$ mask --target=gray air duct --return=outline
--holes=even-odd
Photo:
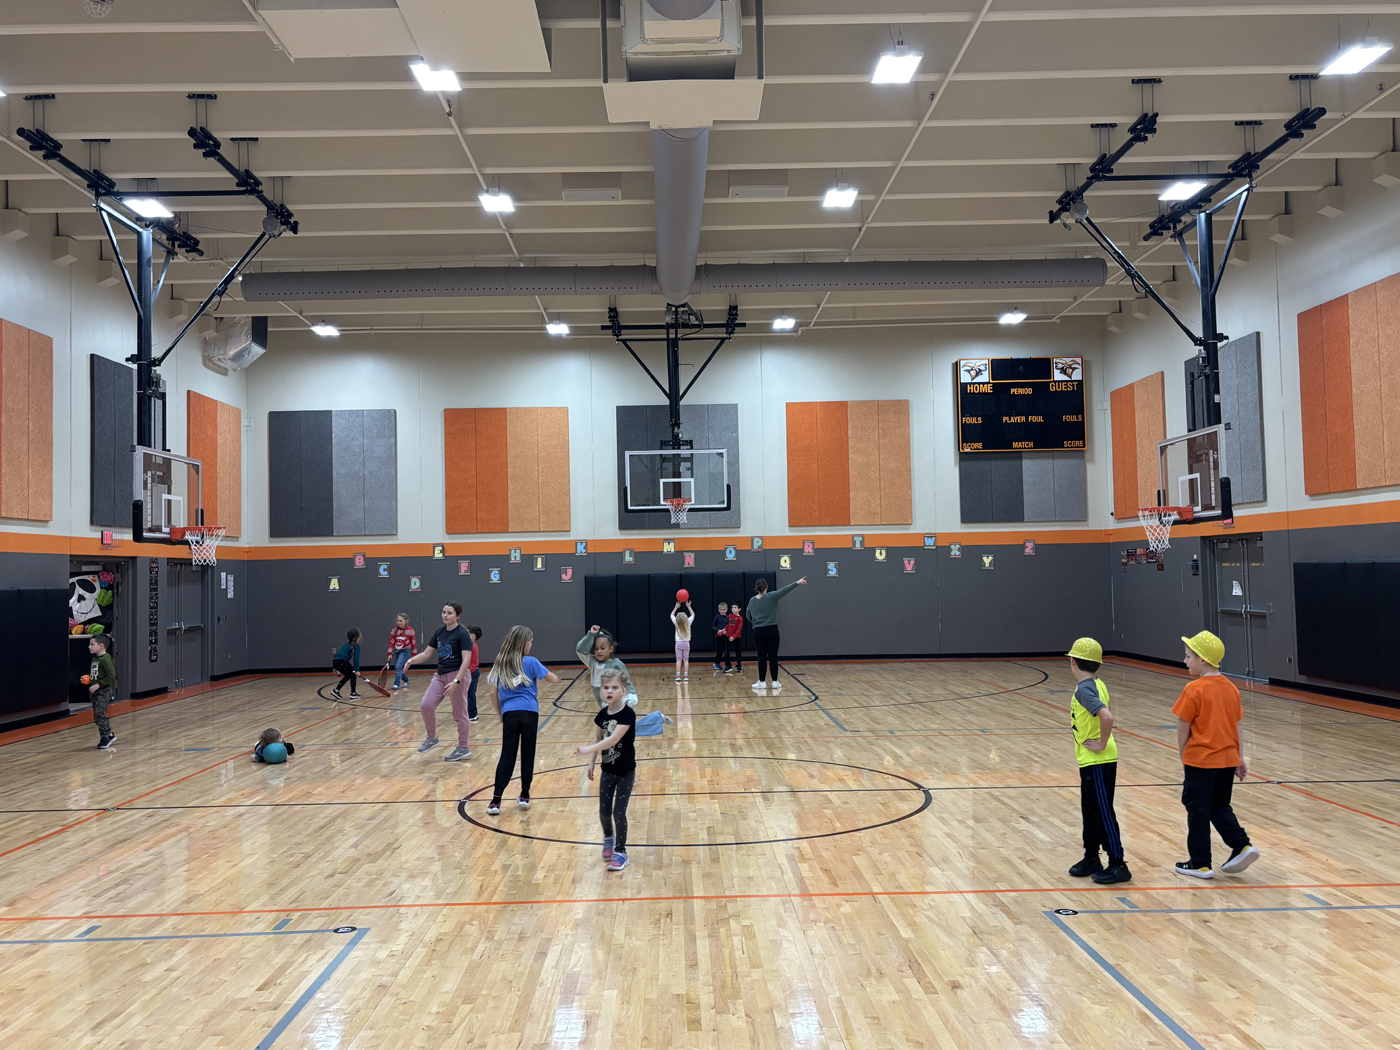
[[[333,301],[459,297],[666,295],[668,302],[684,302],[690,295],[709,293],[734,294],[962,289],[1087,288],[1105,285],[1107,266],[1099,257],[1070,259],[706,265],[689,269],[691,282],[667,288],[658,270],[647,266],[548,267],[473,267],[340,271],[273,272],[244,275],[241,285],[243,299],[249,302],[319,300]]]
[[[680,305],[686,303],[691,295],[699,252],[709,133],[709,128],[687,129],[653,129],[652,135],[655,193],[656,277],[660,292],[668,304]]]

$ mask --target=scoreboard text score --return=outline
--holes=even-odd
[[[1082,357],[1046,358],[959,359],[958,366],[959,449],[964,452],[992,451],[1081,450],[1085,448],[1085,404]]]

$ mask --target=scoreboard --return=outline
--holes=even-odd
[[[1043,358],[993,358],[959,359],[958,366],[959,449],[963,452],[1085,449],[1085,402],[1082,357],[1047,357]]]

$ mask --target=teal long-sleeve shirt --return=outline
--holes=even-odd
[[[778,602],[799,585],[796,581],[777,590],[754,595],[748,602],[747,613],[751,627],[755,628],[778,625]]]

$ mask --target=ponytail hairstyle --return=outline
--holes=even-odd
[[[359,629],[354,626],[347,631],[347,640],[351,643],[357,643],[361,636],[361,633]]]
[[[755,585],[755,593],[760,595],[766,593],[768,590],[768,584],[766,579],[760,578]]]
[[[605,629],[600,629],[594,640],[593,647],[590,651],[597,660],[596,647],[601,640],[608,648],[608,654],[605,660],[612,659],[617,650],[618,646],[617,640],[610,632]]]
[[[508,631],[488,675],[488,681],[499,688],[503,685],[509,688],[516,688],[524,684],[528,678],[523,671],[523,661],[525,654],[525,648],[533,639],[533,631],[526,626],[515,625]]]

